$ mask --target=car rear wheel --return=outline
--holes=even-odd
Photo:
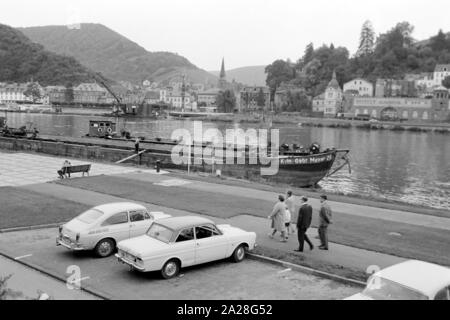
[[[115,248],[115,244],[113,240],[109,239],[101,239],[97,244],[95,248],[95,253],[100,257],[107,257],[111,255],[114,252]]]
[[[180,270],[180,265],[178,261],[174,259],[173,259],[166,262],[161,270],[161,275],[162,273],[163,278],[168,279],[172,278],[178,275],[178,274]]]
[[[238,263],[239,262],[243,261],[245,257],[246,252],[245,247],[245,246],[241,244],[241,245],[238,246],[233,253],[232,258],[233,261]]]

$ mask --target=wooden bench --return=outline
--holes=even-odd
[[[70,177],[70,174],[75,173],[82,173],[84,177],[84,175],[86,172],[89,177],[89,172],[91,168],[91,164],[84,164],[86,165],[81,165],[69,166],[65,167],[61,170],[63,175],[66,176]]]

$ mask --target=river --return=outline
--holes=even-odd
[[[320,186],[326,191],[344,194],[355,194],[404,202],[437,208],[450,210],[450,144],[448,135],[428,132],[422,133],[403,131],[347,129],[339,128],[299,127],[294,125],[276,125],[280,132],[280,143],[297,143],[306,146],[318,141],[324,149],[328,147],[346,148],[350,149],[352,173],[342,170],[335,175],[320,182]],[[7,122],[10,127],[17,127],[31,123],[44,135],[81,136],[88,132],[88,119],[106,119],[86,116],[33,114],[18,113],[7,113]],[[126,120],[120,117],[117,128],[126,127],[132,134],[150,137],[169,137],[174,129],[185,128],[192,131],[194,120],[158,120],[138,119]],[[253,128],[254,124],[240,124],[213,122],[202,122],[203,129],[216,128],[222,131],[239,127],[243,129]]]

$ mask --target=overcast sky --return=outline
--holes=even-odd
[[[8,1],[4,0],[0,8],[0,23],[18,27],[67,24],[75,21],[101,23],[143,46],[150,51],[171,51],[186,57],[193,63],[206,70],[218,70],[223,56],[227,69],[245,66],[269,64],[278,58],[296,60],[303,54],[305,46],[312,41],[316,47],[324,43],[347,47],[353,55],[358,45],[360,29],[365,19],[371,21],[377,34],[386,32],[398,22],[407,21],[416,26],[413,35],[416,39],[424,39],[436,34],[440,28],[450,32],[450,0],[444,0],[291,0],[76,0],[20,0]]]

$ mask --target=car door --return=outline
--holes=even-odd
[[[104,227],[105,232],[101,234],[101,239],[105,238],[110,237],[114,239],[118,242],[129,238],[129,233],[130,225],[128,217],[128,211],[118,213],[114,214],[105,220],[101,225],[102,229]]]
[[[198,226],[195,228],[196,236],[196,264],[201,263],[222,259],[226,258],[226,254],[228,245],[228,241],[214,225],[210,224],[206,224],[204,225]]]
[[[195,256],[196,246],[194,232],[194,227],[189,228],[181,229],[174,242],[171,246],[171,252],[167,253],[172,257],[178,257],[181,261],[183,267],[189,266],[195,264]]]
[[[144,234],[148,229],[153,221],[153,220],[149,214],[146,210],[135,210],[129,212],[130,224],[129,233],[129,237],[132,238],[140,236]]]

